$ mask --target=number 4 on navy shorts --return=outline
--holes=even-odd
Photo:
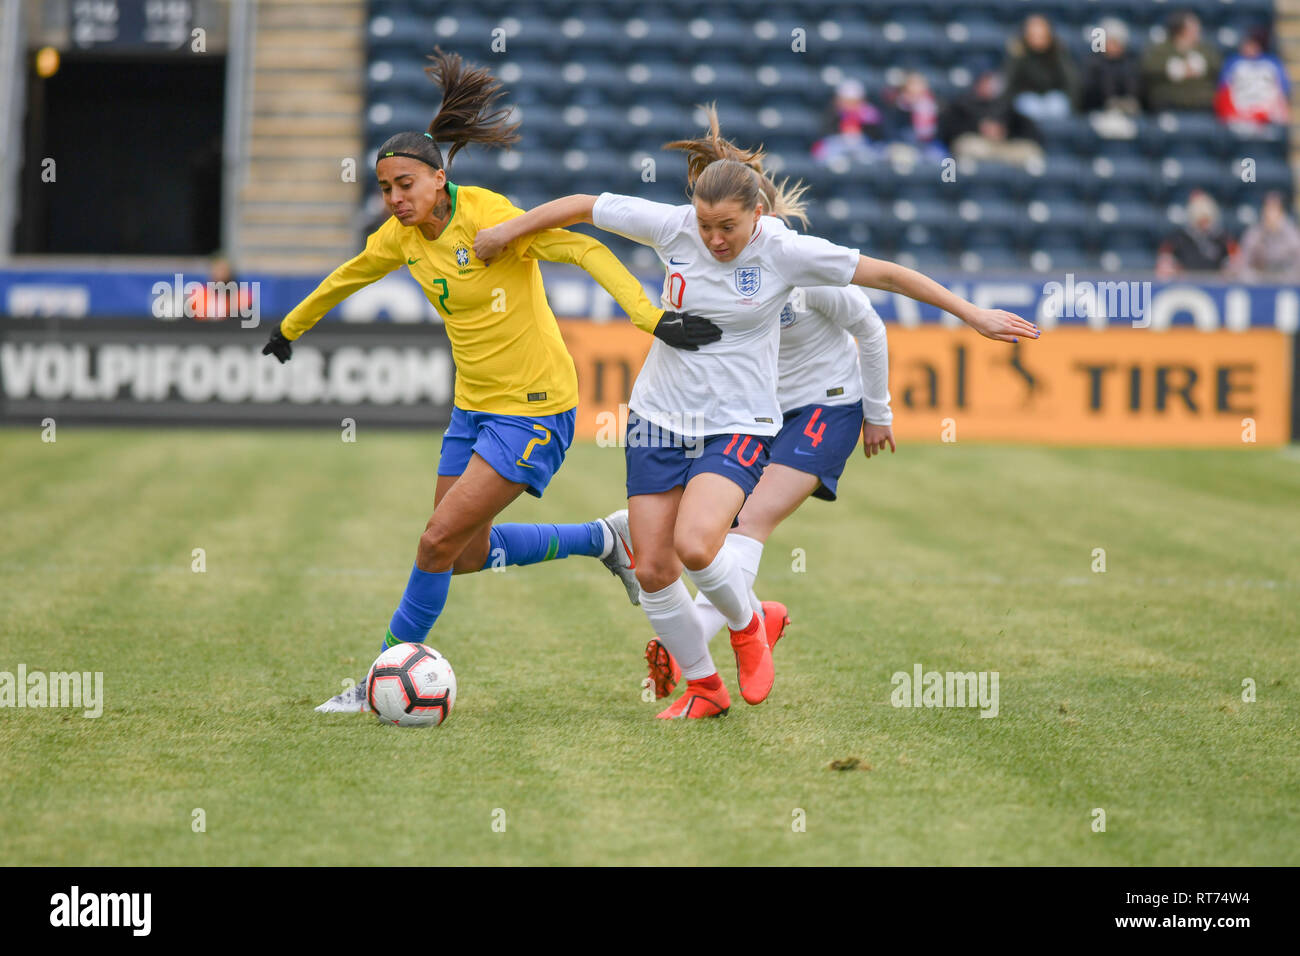
[[[862,430],[864,419],[861,404],[856,402],[850,405],[829,406],[813,404],[792,409],[783,415],[783,426],[772,442],[770,461],[819,477],[821,484],[813,493],[814,497],[833,502],[836,498],[838,479],[855,448]]]

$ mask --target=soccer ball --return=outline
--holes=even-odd
[[[369,706],[381,722],[407,727],[437,726],[445,720],[454,705],[457,687],[455,675],[449,662],[435,650],[418,643],[403,643],[387,649],[375,660],[367,676],[366,690]]]

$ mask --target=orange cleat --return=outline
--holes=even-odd
[[[791,623],[786,606],[779,602],[771,601],[763,601],[762,604],[767,642],[770,650],[774,651],[776,645],[784,633],[785,628]]]
[[[732,646],[736,656],[739,683],[742,696],[747,703],[754,705],[763,702],[769,694],[774,682],[774,669],[770,650],[760,618],[755,613],[746,629],[742,631],[729,630]]]
[[[655,638],[646,645],[645,656],[649,669],[648,681],[654,685],[656,699],[667,697],[673,692],[681,678],[681,670],[674,658],[665,646]]]
[[[724,685],[720,685],[717,690],[709,690],[695,686],[693,681],[688,681],[687,689],[677,701],[657,715],[657,719],[691,719],[723,716],[727,714],[731,703],[729,695]]]

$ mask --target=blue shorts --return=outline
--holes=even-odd
[[[831,406],[811,404],[793,409],[783,414],[783,426],[771,445],[771,461],[819,477],[821,484],[813,493],[814,497],[833,502],[836,498],[837,481],[859,441],[864,421],[861,403]]]
[[[708,472],[719,474],[731,480],[741,488],[746,497],[753,491],[767,462],[771,437],[745,434],[723,434],[693,438],[656,428],[633,412],[629,412],[625,451],[628,496],[660,493],[679,486],[683,487],[697,474]]]
[[[453,406],[451,419],[443,438],[437,474],[451,476],[463,474],[473,452],[477,453],[500,475],[507,480],[525,484],[527,493],[540,498],[550,480],[558,470],[573,439],[577,409],[546,416],[518,416],[468,411]]]

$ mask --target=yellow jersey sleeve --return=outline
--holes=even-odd
[[[357,290],[376,281],[403,264],[403,254],[395,232],[401,225],[391,217],[369,237],[362,252],[336,269],[319,284],[317,288],[281,321],[280,330],[286,339],[293,340],[312,327],[331,309]]]
[[[562,229],[549,229],[518,240],[522,244],[518,255],[554,262],[573,264],[587,271],[615,300],[628,315],[635,326],[651,334],[665,311],[655,306],[646,295],[641,283],[630,273],[607,247],[592,237]]]

